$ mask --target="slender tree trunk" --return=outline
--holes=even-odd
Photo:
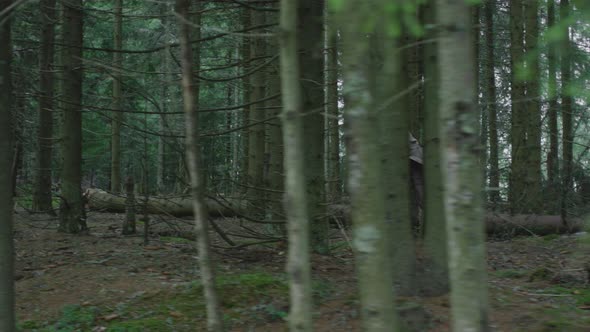
[[[303,120],[304,129],[306,170],[307,192],[307,197],[309,204],[309,214],[313,221],[311,225],[311,246],[314,251],[321,254],[327,254],[329,250],[328,232],[329,228],[328,220],[325,216],[325,184],[324,161],[324,117],[322,113],[324,100],[323,53],[323,20],[324,0],[299,0],[298,16],[306,19],[298,22],[298,41],[300,61],[303,104],[306,114]]]
[[[498,136],[496,86],[495,73],[494,27],[493,16],[496,9],[494,1],[489,1],[484,4],[485,28],[484,32],[485,36],[485,52],[483,52],[485,57],[483,71],[485,88],[484,93],[484,98],[487,111],[489,139],[489,184],[490,191],[489,198],[493,208],[494,208],[500,200],[499,187],[499,159]]]
[[[283,138],[282,127],[280,118],[281,104],[281,99],[276,98],[266,104],[271,107],[266,113],[266,118],[271,118],[277,116],[278,118],[268,122],[266,127],[268,144],[268,153],[269,157],[268,164],[268,183],[267,187],[272,190],[269,193],[269,201],[267,218],[273,220],[279,220],[284,219],[283,205],[282,201],[284,186],[284,167]],[[276,62],[269,65],[268,74],[267,95],[275,95],[281,93],[280,63]],[[275,50],[279,47],[278,43],[278,39],[272,39],[268,41],[268,50]],[[284,233],[284,227],[278,227],[280,232]],[[274,15],[272,17],[274,22],[278,17]]]
[[[517,67],[522,64],[524,57],[524,16],[522,0],[512,0],[510,3],[510,32],[511,40],[510,53],[511,57],[510,62],[511,66],[511,103],[512,107],[511,118],[511,133],[510,137],[511,145],[511,169],[509,193],[510,208],[512,213],[522,213],[526,208],[526,196],[527,160],[526,149],[527,117],[525,105],[525,85],[523,81],[517,77]]]
[[[302,91],[300,83],[300,66],[297,45],[297,25],[302,17],[298,16],[298,0],[280,0],[280,51],[281,85],[283,108],[282,118],[284,147],[284,162],[286,174],[285,185],[285,207],[288,223],[288,241],[289,247],[287,269],[290,288],[290,300],[289,329],[293,332],[297,331],[308,332],[312,331],[312,310],[309,225],[308,203],[305,176],[303,116],[304,110],[302,100]]]
[[[250,182],[248,173],[249,167],[249,160],[250,156],[249,149],[249,134],[250,128],[246,128],[241,132],[242,156],[240,163],[240,168],[239,172],[241,175],[240,179],[242,183],[246,185]],[[249,62],[251,59],[251,53],[250,38],[247,36],[243,36],[241,41],[240,48],[241,60],[243,64],[241,65],[242,74],[249,72]],[[242,104],[249,105],[251,92],[250,77],[247,76],[242,79]],[[243,7],[242,10],[240,19],[241,19],[242,28],[248,28],[251,24],[251,13],[249,8]],[[242,117],[242,122],[244,125],[248,123],[252,106],[246,106],[244,109]]]
[[[62,179],[62,199],[60,209],[60,217],[59,232],[76,233],[87,229],[83,214],[81,186],[82,142],[82,114],[80,110],[82,102],[82,83],[83,73],[82,64],[83,28],[82,11],[83,5],[82,0],[64,0],[64,25],[63,30],[65,47],[62,53],[62,63],[64,67],[64,99],[68,102],[64,103],[64,113],[62,131],[62,150],[63,156]]]
[[[437,15],[441,33],[439,40],[439,60],[441,80],[439,89],[441,140],[443,151],[443,164],[446,172],[445,183],[445,212],[447,224],[452,322],[453,331],[488,331],[488,312],[484,215],[482,203],[482,185],[479,159],[480,138],[478,134],[479,118],[475,93],[474,54],[472,45],[470,9],[465,0],[437,0]]]
[[[204,200],[204,190],[201,171],[199,136],[198,110],[199,106],[199,82],[193,80],[193,64],[197,72],[200,67],[199,45],[192,44],[195,50],[194,57],[190,42],[191,38],[190,33],[191,25],[187,25],[190,0],[177,0],[177,12],[179,16],[182,72],[182,82],[184,107],[186,122],[186,138],[185,138],[191,183],[191,188],[193,199],[193,207],[195,215],[195,224],[201,281],[203,285],[207,311],[207,326],[209,331],[219,332],[223,330],[220,306],[215,287],[215,277],[211,254],[208,227],[208,215]],[[201,4],[199,0],[194,7],[197,17],[190,21],[195,23],[195,40],[200,40],[200,11]]]
[[[125,186],[126,190],[125,208],[126,216],[123,224],[122,235],[136,234],[136,209],[135,190],[135,186],[133,176],[129,175],[127,178]]]
[[[562,81],[561,88],[562,110],[562,136],[563,172],[562,195],[561,213],[563,222],[567,223],[567,219],[568,202],[572,184],[573,152],[573,145],[574,135],[572,126],[573,102],[573,97],[566,91],[572,80],[571,51],[571,44],[568,25],[567,33],[563,38],[563,42],[561,58],[561,75]],[[560,5],[560,20],[564,21],[570,16],[570,4],[569,0],[561,0]]]
[[[33,210],[40,211],[52,211],[52,162],[53,132],[53,71],[54,43],[55,38],[54,29],[56,22],[56,0],[44,0],[40,2],[42,22],[41,41],[40,64],[40,83],[39,106],[38,114],[39,118],[38,141],[38,163],[35,193],[33,201]]]
[[[248,176],[250,180],[248,196],[254,204],[256,214],[263,215],[264,209],[264,192],[261,190],[264,186],[264,163],[265,141],[265,124],[260,122],[265,119],[264,102],[257,102],[265,97],[266,71],[261,69],[252,74],[250,82],[251,89],[250,100],[257,103],[253,105],[249,113],[249,124],[259,123],[249,127],[249,147]],[[266,41],[262,38],[258,37],[252,39],[252,48],[251,50],[253,58],[260,58],[264,57],[266,48]],[[255,11],[252,15],[252,24],[255,26],[260,26],[265,24],[265,12],[261,11]]]
[[[113,108],[115,111],[113,112],[111,128],[112,129],[111,146],[111,192],[118,193],[121,189],[121,125],[123,120],[122,105],[122,76],[121,72],[122,60],[122,54],[118,52],[113,52],[113,64],[115,68],[113,75]],[[114,7],[115,16],[114,17],[114,32],[113,37],[115,50],[122,50],[122,4],[123,0],[115,0]]]
[[[381,86],[379,67],[383,66],[383,73],[389,79],[389,83],[398,78],[402,60],[398,53],[390,53],[391,49],[399,45],[399,41],[386,38],[383,30],[387,23],[379,13],[384,3],[379,2],[347,1],[342,10],[339,25],[343,41],[343,81],[345,101],[345,121],[348,129],[346,133],[349,157],[349,172],[348,185],[351,199],[354,234],[353,246],[358,274],[362,323],[363,331],[398,331],[398,318],[395,310],[392,290],[394,262],[391,258],[391,243],[396,240],[390,237],[398,230],[400,213],[385,206],[391,202],[385,197],[391,195],[383,174],[390,169],[382,162],[390,156],[382,153],[387,149],[393,149],[388,138],[386,144],[380,141],[382,135],[393,136],[383,131],[396,129],[383,125],[397,115],[394,109],[383,109],[383,102],[392,88]],[[369,31],[365,28],[364,23],[373,18],[377,18]],[[405,150],[407,151],[407,127],[403,133]],[[409,216],[406,215],[405,223],[409,224]],[[409,182],[405,182],[405,187],[407,192]],[[407,164],[407,154],[406,159],[400,158]],[[394,89],[399,85],[394,83]],[[402,269],[406,266],[395,267]]]
[[[163,136],[159,136],[158,139],[156,182],[158,192],[164,192],[166,184],[165,182],[166,162],[166,138]],[[164,113],[168,111],[168,101],[169,89],[168,87],[171,83],[169,79],[170,73],[170,60],[169,47],[166,47],[162,52],[162,57],[164,58],[164,62],[162,66],[163,70],[162,71],[166,73],[162,78],[163,83],[161,89],[161,94],[159,102],[160,111]],[[158,129],[160,134],[166,134],[170,132],[168,122],[168,117],[164,114],[160,114],[158,121]],[[168,27],[169,23],[167,19],[163,17],[164,34],[165,36],[164,41],[168,44],[169,36]],[[165,12],[168,12],[168,4],[163,4],[161,9]]]
[[[549,107],[548,111],[549,133],[549,151],[547,155],[547,174],[549,185],[552,187],[556,185],[559,177],[559,150],[558,113],[559,111],[557,85],[557,75],[558,57],[555,43],[549,43],[548,48],[548,93]],[[547,25],[549,29],[555,26],[555,18],[556,14],[555,9],[555,0],[548,0],[548,12]]]
[[[432,295],[446,293],[449,287],[447,260],[447,248],[446,225],[444,211],[444,175],[441,169],[441,148],[440,144],[441,134],[439,130],[439,100],[438,96],[439,82],[437,59],[437,43],[429,43],[424,46],[424,72],[425,76],[424,93],[425,106],[424,141],[424,176],[425,188],[424,211],[425,226],[424,245],[426,254],[429,259],[428,263],[430,273],[428,282],[422,282],[421,286],[424,293]],[[436,20],[435,12],[436,8],[434,0],[429,0],[424,9],[425,15],[425,24],[435,24]],[[436,34],[432,32],[426,36],[426,39],[436,38]]]
[[[409,29],[405,29],[403,51],[402,51],[405,70],[401,73],[406,77],[407,84],[406,87],[413,87],[406,98],[407,104],[409,123],[409,131],[413,136],[419,140],[423,137],[423,119],[424,117],[421,100],[421,96],[423,93],[423,87],[421,84],[415,85],[422,80],[421,63],[421,54],[420,38],[411,35]],[[415,12],[405,14],[409,16],[415,16],[419,20],[417,7]],[[417,214],[414,218],[418,218]]]
[[[11,40],[11,23],[7,16],[0,15],[0,21],[7,19],[0,26],[0,44],[4,46],[0,48],[0,116],[2,120],[0,124],[0,165],[0,284],[0,331],[15,331],[16,326],[15,311],[14,260],[13,219],[13,202],[12,173],[14,150],[12,114],[13,110],[11,72],[12,53]],[[0,0],[0,13],[11,5],[12,0]],[[9,10],[8,15],[12,15]]]
[[[326,53],[325,60],[325,70],[326,98],[325,106],[326,128],[327,137],[326,137],[327,183],[327,197],[329,201],[335,202],[340,200],[342,184],[340,170],[340,144],[339,123],[338,62],[338,41],[336,25],[331,12],[326,11],[325,36]]]
[[[543,213],[543,205],[541,163],[541,93],[539,81],[540,74],[539,63],[539,56],[530,56],[538,51],[539,25],[538,21],[539,5],[539,1],[525,1],[525,12],[526,30],[525,39],[527,59],[527,66],[529,77],[526,83],[526,95],[527,135],[527,173],[526,183],[527,191],[527,208],[528,212]]]

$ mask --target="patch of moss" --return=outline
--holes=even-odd
[[[543,235],[543,240],[548,241],[552,241],[557,239],[561,236],[557,234],[549,234],[544,236]]]
[[[317,279],[312,281],[312,290],[313,298],[316,303],[321,302],[321,300],[325,299],[330,296],[333,290],[333,288],[332,284],[328,281],[324,279]]]
[[[106,331],[111,332],[164,332],[172,330],[168,323],[164,319],[154,318],[144,318],[142,319],[138,319],[130,320],[123,322],[117,322],[109,326]]]
[[[526,270],[505,269],[503,270],[498,270],[493,273],[495,276],[499,278],[516,279],[523,277],[527,274]]]
[[[587,331],[590,323],[590,319],[587,315],[587,311],[576,309],[572,310],[572,308],[568,306],[565,306],[552,309],[544,310],[543,315],[548,318],[543,323],[542,331],[546,332],[561,331]]]
[[[189,240],[184,238],[176,237],[160,237],[160,239],[162,242],[173,243],[179,243],[184,244],[191,243],[193,242]]]
[[[63,332],[90,331],[94,327],[96,318],[99,313],[99,309],[96,307],[83,307],[79,305],[65,305],[62,309],[59,317],[55,323],[42,323],[31,321],[22,322],[19,326],[19,331],[53,332]]]
[[[549,269],[545,267],[542,267],[535,270],[530,274],[529,278],[529,282],[532,282],[538,280],[546,280],[552,277],[553,276],[553,272]]]
[[[544,290],[544,293],[551,294],[564,294],[571,295],[574,300],[578,306],[590,305],[590,289],[586,288],[571,288],[560,286],[551,287]]]
[[[42,327],[42,323],[32,320],[26,320],[28,321],[19,322],[17,325],[17,330],[21,331],[24,330],[29,330],[38,329]]]

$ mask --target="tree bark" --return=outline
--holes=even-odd
[[[193,215],[192,202],[190,198],[182,196],[180,197],[149,197],[147,204],[149,214],[167,214],[179,217],[189,216]],[[95,210],[100,210],[112,212],[125,212],[125,198],[118,195],[114,195],[105,191],[97,189],[89,189],[85,192],[88,202],[89,208]],[[207,210],[209,211],[209,215],[213,217],[227,217],[238,216],[244,214],[246,206],[245,201],[226,199],[221,203],[212,199],[206,199]],[[145,197],[138,197],[136,201],[145,202]]]
[[[561,75],[562,81],[561,88],[562,110],[562,136],[563,172],[561,214],[564,222],[567,222],[568,199],[570,195],[572,184],[573,154],[573,145],[574,135],[572,126],[573,104],[573,98],[567,90],[572,81],[571,50],[572,49],[569,32],[569,26],[567,26],[566,33],[563,37],[562,51],[561,56]],[[560,5],[560,20],[564,21],[570,16],[570,5],[569,0],[561,0]]]
[[[437,43],[429,43],[424,46],[424,71],[425,75],[424,92],[425,107],[424,140],[424,182],[425,186],[424,213],[425,226],[424,235],[424,243],[425,251],[429,260],[429,270],[431,274],[431,281],[420,285],[423,293],[432,294],[440,294],[448,291],[448,281],[446,225],[444,211],[444,175],[441,169],[441,148],[440,144],[441,134],[439,130],[439,100],[438,96],[439,82],[437,59]],[[426,24],[435,24],[436,20],[435,12],[436,8],[434,0],[429,0],[424,9]],[[436,38],[436,34],[432,32],[427,35],[426,39]]]
[[[329,227],[328,221],[325,217],[325,184],[324,161],[324,117],[322,113],[324,100],[323,53],[323,22],[324,0],[299,0],[298,16],[306,19],[298,22],[298,31],[297,36],[298,40],[301,74],[302,96],[303,108],[306,113],[303,121],[305,145],[304,156],[306,163],[306,172],[308,208],[309,214],[313,221],[311,225],[311,244],[313,251],[326,255],[329,251],[328,233]]]
[[[326,188],[328,200],[333,202],[341,200],[341,193],[342,181],[340,171],[340,144],[339,121],[339,103],[338,80],[338,40],[336,24],[332,11],[326,10],[325,27],[325,47],[326,51],[325,62],[325,68],[326,100],[325,104],[326,130],[327,135],[326,140],[326,146],[327,184]]]
[[[557,85],[557,77],[558,55],[555,43],[549,43],[547,52],[548,62],[548,93],[549,107],[548,111],[549,133],[549,151],[547,155],[547,178],[549,183],[552,187],[556,185],[559,177],[559,146],[558,117],[559,107],[557,99],[558,98]],[[555,26],[555,0],[548,0],[547,26],[549,30]]]
[[[382,178],[385,194],[381,197],[384,201],[386,213],[386,223],[392,227],[387,233],[392,244],[391,259],[393,263],[393,281],[400,295],[416,294],[415,280],[416,260],[413,222],[418,220],[418,213],[412,214],[412,193],[417,194],[410,186],[411,182],[410,173],[410,153],[408,141],[408,137],[410,130],[414,96],[412,90],[414,82],[408,72],[401,64],[407,64],[407,54],[398,51],[396,47],[408,47],[401,43],[402,39],[407,44],[409,31],[402,30],[402,35],[399,40],[387,41],[383,50],[383,74],[375,74],[379,78],[377,84],[379,91],[377,104],[386,105],[391,102],[390,106],[379,112],[379,118],[378,127],[381,134],[381,164]],[[397,2],[395,6],[400,6],[402,2]],[[419,209],[416,203],[414,212]],[[379,41],[373,47],[379,47]],[[405,14],[414,15],[413,11]],[[400,21],[403,16],[397,16]],[[397,52],[402,53],[398,58]]]
[[[495,64],[494,35],[494,13],[496,9],[494,2],[489,1],[484,4],[485,28],[484,32],[485,36],[485,50],[484,55],[485,57],[483,71],[485,85],[484,94],[484,98],[487,111],[489,139],[489,179],[489,199],[493,209],[500,202],[499,160],[497,110]]]
[[[62,179],[59,232],[78,233],[87,229],[85,220],[83,218],[83,209],[81,187],[82,141],[82,114],[80,110],[82,102],[82,83],[83,73],[82,64],[83,28],[82,11],[83,5],[82,0],[64,0],[64,22],[63,31],[65,48],[62,53],[62,63],[64,67],[64,99],[68,101],[63,105],[64,113],[62,131],[62,152],[63,156]]]
[[[451,310],[453,331],[488,331],[488,307],[484,221],[482,202],[482,183],[479,159],[480,138],[478,133],[479,117],[474,87],[476,83],[474,73],[475,65],[472,41],[471,13],[468,4],[463,0],[437,0],[437,14],[441,35],[439,39],[439,60],[441,80],[439,90],[441,141],[443,149],[443,163],[446,175],[445,180],[445,211],[447,226],[450,280],[451,284]]]
[[[53,212],[52,201],[52,163],[53,133],[53,98],[54,94],[53,75],[54,42],[55,38],[54,27],[56,23],[56,0],[44,0],[40,2],[42,22],[40,60],[40,80],[39,107],[38,111],[39,121],[38,137],[37,172],[36,185],[32,208],[36,211],[49,211]]]
[[[128,176],[125,187],[126,189],[126,197],[125,202],[126,206],[125,210],[126,214],[125,220],[123,224],[122,234],[125,235],[132,234],[136,234],[136,204],[134,188],[134,181],[132,176]]]
[[[351,214],[354,232],[353,246],[358,276],[363,331],[399,331],[399,319],[395,310],[392,290],[394,266],[398,261],[390,257],[394,253],[391,246],[399,237],[392,238],[397,232],[405,230],[399,226],[403,212],[394,210],[389,204],[398,197],[391,191],[390,184],[386,179],[395,175],[384,173],[391,170],[385,163],[394,163],[384,151],[400,152],[391,145],[393,136],[391,131],[398,128],[386,127],[385,123],[393,125],[392,119],[401,120],[400,111],[395,109],[383,109],[383,103],[387,97],[392,98],[390,92],[406,82],[391,82],[399,77],[402,60],[398,53],[390,53],[399,44],[399,40],[386,37],[384,32],[387,22],[382,15],[377,14],[383,9],[384,2],[347,1],[341,12],[339,25],[343,41],[343,85],[345,101],[345,110],[346,136],[349,167],[348,187],[351,197]],[[407,125],[403,133],[406,158],[399,157],[407,167]],[[379,77],[382,73],[393,87],[382,86]],[[408,191],[408,176],[404,186],[395,188],[401,191]],[[375,17],[377,19],[368,27],[364,24]],[[409,215],[405,215],[404,222],[409,223]],[[379,140],[386,135],[385,143]],[[405,265],[394,268],[405,269]]]
[[[190,27],[187,23],[190,0],[177,0],[177,12],[179,16],[182,72],[182,85],[186,126],[186,145],[195,220],[195,229],[197,240],[200,274],[206,302],[207,316],[207,329],[212,332],[219,332],[223,331],[222,317],[215,284],[215,275],[212,261],[208,231],[208,215],[204,199],[204,188],[202,180],[200,156],[198,112],[199,104],[199,81],[193,81],[193,60],[197,71],[200,67],[200,51],[199,44],[192,44],[195,49],[195,56],[193,57],[191,46]],[[201,2],[197,1],[194,7],[197,17],[190,21],[195,23],[195,39],[199,40],[201,35],[200,30],[200,16]]]
[[[288,255],[287,272],[289,277],[290,293],[290,300],[289,327],[290,331],[312,332],[312,311],[309,220],[308,202],[305,177],[304,154],[303,120],[304,106],[302,102],[302,91],[300,81],[300,63],[297,46],[298,31],[297,26],[302,18],[296,9],[300,5],[298,0],[280,0],[280,52],[281,86],[283,105],[282,121],[283,127],[284,153],[284,162],[286,174],[285,185],[285,210],[287,214],[288,226]]]
[[[248,196],[254,207],[254,214],[260,216],[264,215],[264,170],[265,136],[265,124],[260,122],[265,120],[264,102],[259,101],[265,97],[265,92],[266,70],[260,69],[252,74],[250,81],[250,101],[256,102],[249,111],[249,124],[259,123],[249,128],[249,136],[248,140],[249,146],[248,151],[249,155],[248,168],[249,187]],[[264,39],[258,37],[251,39],[251,56],[256,59],[265,57],[266,43]],[[261,11],[256,11],[251,14],[252,24],[255,26],[260,26],[265,24],[265,12]]]
[[[0,124],[0,156],[4,156],[0,160],[0,281],[0,331],[15,331],[16,326],[15,309],[14,262],[13,217],[13,202],[12,173],[14,150],[12,115],[13,109],[11,71],[12,56],[11,37],[11,22],[7,16],[0,15],[0,20],[7,19],[0,26],[0,44],[5,46],[0,47],[0,116],[2,120]],[[0,0],[0,13],[11,5],[12,0]],[[12,15],[9,10],[8,15]]]
[[[240,166],[241,182],[246,185],[250,182],[248,170],[249,170],[249,160],[250,156],[249,149],[249,132],[250,128],[243,129],[241,134],[242,156],[240,160]],[[242,74],[249,72],[249,63],[252,57],[251,53],[250,38],[246,35],[242,37],[242,38],[239,48],[242,64],[241,68]],[[250,77],[246,75],[242,80],[241,84],[242,90],[242,104],[249,105],[251,100],[251,94]],[[249,8],[243,7],[241,10],[240,20],[243,30],[251,26],[251,13]],[[245,107],[242,117],[242,122],[244,125],[248,124],[252,105]]]
[[[523,65],[524,55],[524,16],[522,0],[514,0],[510,2],[510,33],[511,39],[510,54],[511,82],[511,103],[512,107],[511,118],[511,169],[509,191],[509,198],[511,213],[520,213],[526,210],[526,197],[527,161],[526,149],[527,117],[525,103],[525,84],[517,75],[517,67]]]
[[[543,205],[541,163],[541,93],[539,81],[540,73],[539,56],[531,56],[537,52],[539,33],[539,24],[538,19],[539,5],[539,1],[525,1],[525,13],[526,29],[525,40],[527,59],[526,63],[528,78],[526,82],[526,94],[527,136],[527,145],[526,152],[527,158],[526,185],[527,189],[526,212],[532,212],[539,213],[543,212]]]
[[[114,111],[112,116],[111,129],[111,191],[115,193],[119,193],[121,189],[121,126],[123,121],[122,104],[122,54],[118,52],[113,52],[113,64],[115,68],[113,75],[113,107]],[[114,5],[114,30],[113,37],[115,50],[122,50],[122,12],[123,0],[115,0]]]
[[[268,182],[266,187],[271,190],[268,194],[267,219],[274,220],[279,220],[284,219],[283,202],[284,180],[284,171],[283,132],[280,118],[281,108],[281,98],[276,98],[266,104],[272,107],[266,111],[266,118],[278,117],[277,119],[271,120],[266,124],[267,136],[268,173],[266,177]],[[269,65],[267,79],[267,95],[275,95],[281,93],[280,64],[274,63]],[[268,51],[278,49],[278,39],[272,39],[268,41]],[[279,233],[284,233],[284,227],[278,227]],[[277,16],[273,15],[271,17],[276,20]]]

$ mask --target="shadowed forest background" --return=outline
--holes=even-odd
[[[590,2],[581,0],[0,0],[0,332],[27,331],[590,331],[590,239],[586,232],[590,210],[589,28]]]

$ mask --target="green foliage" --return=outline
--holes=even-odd
[[[317,303],[319,303],[324,299],[330,296],[330,295],[333,291],[333,287],[332,285],[328,280],[324,279],[316,279],[312,280],[312,290],[314,301]]]
[[[550,278],[553,274],[553,272],[549,269],[545,267],[541,267],[533,271],[530,275],[528,280],[531,282],[539,280],[546,280]]]
[[[48,332],[65,332],[86,331],[90,331],[94,325],[98,312],[98,308],[94,307],[83,307],[79,305],[66,305],[61,309],[61,314],[56,323],[48,325],[33,321],[26,321],[19,324],[19,328],[23,331]]]
[[[549,234],[544,236],[543,235],[543,240],[548,241],[552,241],[557,239],[561,236],[557,234]]]
[[[106,331],[110,332],[164,332],[173,330],[167,321],[159,318],[140,318],[142,319],[137,319],[114,323],[109,326]]]
[[[193,241],[184,238],[176,237],[160,237],[160,239],[162,242],[175,243],[182,243],[180,244],[192,243]]]
[[[329,0],[329,5],[331,9],[337,12],[343,10],[344,6],[346,0]]]
[[[499,270],[494,272],[495,277],[511,279],[516,279],[524,277],[527,273],[527,272],[528,271],[524,270],[504,269],[506,270]]]
[[[573,288],[560,286],[556,286],[543,290],[543,293],[550,294],[557,294],[570,295],[574,299],[577,306],[586,306],[590,305],[590,288]]]

